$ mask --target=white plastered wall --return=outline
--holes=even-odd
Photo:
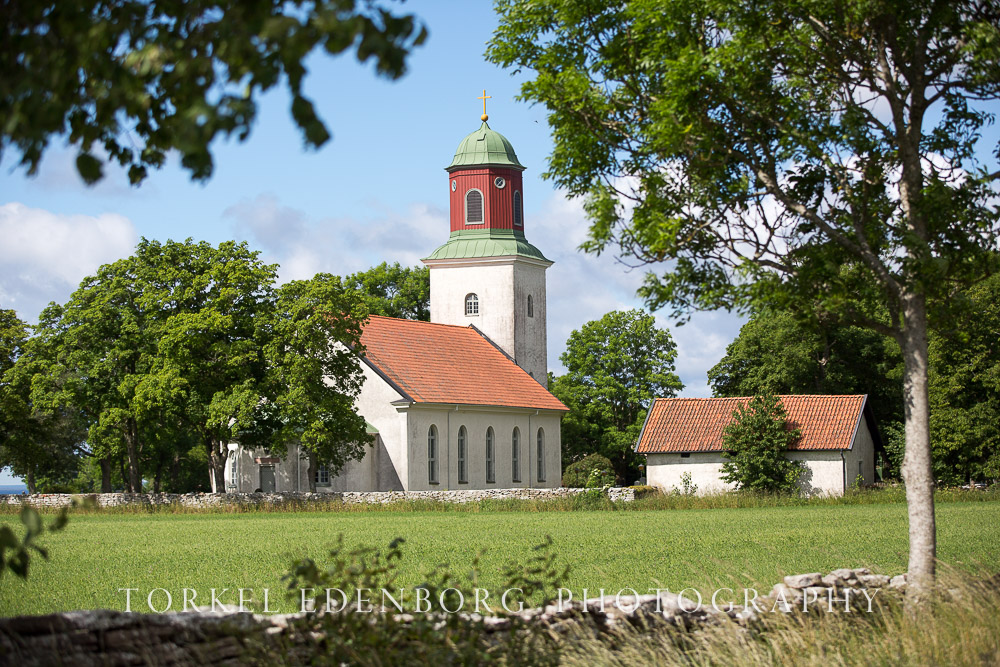
[[[478,263],[454,265],[446,264],[432,264],[430,271],[430,311],[431,321],[437,323],[464,326],[474,325],[509,355],[514,356],[514,329],[512,317],[514,311],[513,262],[482,261]],[[469,293],[476,293],[479,301],[479,314],[469,316],[465,315],[465,299]]]
[[[717,493],[735,488],[721,479],[721,468],[726,459],[718,452],[692,453],[686,457],[679,453],[647,454],[647,482],[668,492],[674,489],[683,489],[682,474],[691,473],[691,483],[696,485],[698,494]],[[807,469],[799,484],[807,494],[841,495],[844,490],[844,463],[840,450],[830,451],[804,451],[787,453],[790,459],[805,462]]]
[[[414,490],[500,489],[509,488],[556,488],[561,486],[561,412],[542,411],[458,406],[424,406],[417,404],[405,409],[409,426],[410,451],[407,489]],[[427,439],[431,425],[436,426],[438,434],[438,484],[429,483],[427,463]],[[458,433],[462,426],[466,427],[468,483],[458,482]],[[495,482],[486,483],[486,432],[491,425],[494,431],[495,465]],[[520,434],[520,482],[513,481],[512,434],[516,426]],[[537,435],[539,427],[544,433],[543,455],[545,472],[544,480],[538,479],[537,452]]]

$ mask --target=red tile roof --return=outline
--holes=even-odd
[[[564,405],[475,328],[376,316],[371,316],[363,331],[362,342],[366,349],[366,361],[414,402],[513,407],[567,411]]]
[[[749,397],[728,398],[659,398],[655,400],[639,438],[635,451],[642,453],[723,451],[722,434],[737,407],[750,401]],[[796,450],[838,450],[852,448],[854,434],[866,401],[866,395],[786,395],[780,397],[787,414],[789,428],[801,428],[801,437],[789,448]]]

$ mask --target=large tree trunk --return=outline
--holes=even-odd
[[[226,491],[225,484],[225,464],[226,460],[220,450],[222,444],[210,437],[207,442],[209,457],[209,473],[212,493],[223,493]]]
[[[27,471],[25,478],[25,481],[27,488],[29,494],[36,494],[36,484],[34,471],[31,467]]]
[[[138,429],[134,419],[128,419],[126,425],[126,431],[125,435],[128,463],[128,483],[134,493],[142,493],[142,477],[140,472],[138,438]]]
[[[907,595],[911,603],[927,597],[934,583],[936,550],[936,535],[934,505],[934,485],[929,428],[927,316],[925,298],[922,294],[907,293],[903,299],[904,327],[902,345],[904,360],[905,452],[901,470],[906,492],[909,528],[909,555]]]
[[[101,470],[101,493],[112,493],[111,466],[111,459],[110,455],[100,459],[99,462]]]
[[[125,491],[130,493],[134,491],[130,483],[129,478],[126,471],[125,458],[119,458],[120,472],[122,479]]]

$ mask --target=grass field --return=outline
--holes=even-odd
[[[342,533],[347,546],[385,546],[395,537],[405,538],[401,585],[419,585],[434,565],[449,562],[455,573],[468,573],[473,557],[482,551],[480,586],[498,588],[501,583],[500,567],[512,561],[522,561],[550,534],[561,562],[571,565],[568,587],[578,592],[603,588],[612,593],[626,586],[645,592],[648,587],[711,589],[719,585],[771,585],[785,574],[866,566],[877,572],[895,574],[905,570],[907,545],[905,504],[888,504],[626,511],[502,512],[321,512],[219,514],[89,513],[73,515],[65,532],[44,536],[52,560],[35,559],[27,583],[6,574],[0,580],[0,615],[36,614],[86,608],[124,609],[124,588],[137,588],[133,610],[143,610],[149,590],[162,587],[172,592],[179,608],[182,588],[194,588],[206,604],[211,588],[231,590],[221,599],[234,603],[236,588],[271,589],[271,608],[291,611],[296,606],[284,600],[281,578],[295,557],[322,558]],[[956,567],[1000,571],[1000,501],[938,504],[939,558]],[[0,523],[16,523],[16,516],[4,515]]]

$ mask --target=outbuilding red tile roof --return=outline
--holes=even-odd
[[[723,451],[722,434],[737,407],[748,402],[750,397],[727,398],[656,398],[650,411],[636,447],[637,453],[649,453]],[[787,414],[789,428],[801,428],[801,437],[789,448],[796,450],[838,450],[852,448],[854,435],[866,402],[867,395],[784,395],[780,397]]]
[[[475,328],[377,316],[371,316],[363,331],[361,340],[365,347],[365,360],[414,402],[514,407],[565,411],[569,409]]]

